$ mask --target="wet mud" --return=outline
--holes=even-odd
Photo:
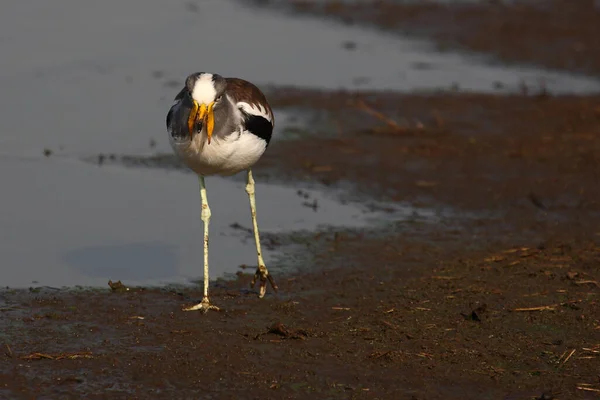
[[[257,176],[300,181],[310,178],[333,186],[350,184],[356,196],[452,208],[454,213],[436,224],[416,220],[388,220],[371,229],[338,229],[297,236],[289,260],[302,261],[297,273],[276,275],[281,293],[259,300],[249,286],[252,270],[240,270],[236,279],[215,281],[211,289],[213,302],[225,311],[202,314],[181,312],[181,307],[200,300],[201,288],[66,290],[33,287],[30,291],[5,289],[1,295],[2,352],[0,387],[5,398],[73,397],[154,398],[190,397],[213,398],[345,398],[470,399],[593,398],[597,395],[600,329],[598,268],[600,261],[598,138],[599,98],[414,97],[393,95],[366,96],[366,106],[384,105],[386,119],[408,120],[393,129],[383,119],[362,117],[363,126],[352,123],[363,111],[346,106],[355,96],[284,91],[273,99],[280,108],[289,103],[302,108],[305,102],[332,116],[352,115],[338,132],[307,132],[303,141],[277,142],[257,169]],[[436,109],[439,118],[428,117]]]
[[[417,37],[433,39],[440,51],[461,50],[487,55],[506,63],[538,65],[561,70],[597,75],[600,71],[600,45],[596,39],[600,34],[600,5],[594,0],[571,1],[565,0],[538,1],[532,0],[513,1],[509,0],[475,1],[403,1],[393,0],[352,2],[335,0],[315,1],[296,0],[292,2],[272,0],[247,0],[256,5],[273,6],[297,13],[304,13],[338,19],[348,24],[362,24],[375,26],[391,32]],[[354,46],[350,43],[346,47],[350,49]]]

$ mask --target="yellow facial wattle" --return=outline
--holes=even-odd
[[[188,126],[190,137],[191,140],[193,137],[194,128],[198,115],[199,106],[197,102],[193,99],[193,107],[188,118]]]
[[[188,125],[190,132],[190,136],[194,135],[193,134],[193,129],[195,124],[198,119],[201,119],[206,127],[207,134],[208,140],[208,144],[210,144],[212,135],[214,130],[214,111],[213,113],[214,102],[212,102],[207,105],[203,103],[199,105],[194,99],[194,106],[190,114],[188,121]]]
[[[206,123],[208,140],[208,144],[210,144],[214,128],[214,111],[213,113],[214,102],[211,102],[208,106],[207,114],[206,119]]]

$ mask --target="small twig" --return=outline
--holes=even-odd
[[[433,357],[433,355],[428,353],[420,352],[422,353],[415,353],[415,355],[419,357],[432,359]]]
[[[90,352],[74,353],[54,354],[50,354],[40,353],[36,352],[22,357],[21,358],[25,360],[36,360],[45,359],[56,360],[69,359],[88,358],[93,358],[92,353]]]
[[[13,357],[13,353],[9,345],[7,344],[5,344],[5,345],[7,349],[7,351],[6,355],[11,358]]]
[[[356,107],[361,110],[371,115],[384,122],[391,128],[399,132],[403,132],[406,130],[400,126],[393,120],[381,113],[376,110],[367,104],[363,100],[359,99],[355,103]]]
[[[384,352],[372,358],[374,359],[378,359],[387,355],[393,352],[391,351],[393,350],[389,350],[389,351]]]
[[[592,348],[582,348],[582,350],[589,352],[596,353],[600,353],[600,350],[599,350]]]
[[[55,357],[51,355],[47,354],[39,353],[32,353],[32,354],[25,356],[21,357],[24,359],[28,360],[49,359],[55,359]]]
[[[540,311],[551,310],[555,310],[555,307],[553,306],[540,306],[538,307],[516,308],[511,311],[520,312],[525,312]]]
[[[577,389],[587,391],[596,392],[600,393],[600,389],[591,388],[591,387],[580,386],[576,386]]]
[[[500,255],[493,255],[493,256],[485,258],[484,261],[485,262],[499,262],[505,260],[505,257]]]
[[[521,247],[519,248],[514,248],[508,249],[502,252],[506,254],[515,253],[521,251],[526,251],[530,249],[527,247]]]
[[[347,311],[351,310],[351,308],[345,307],[332,307],[332,310],[342,310]]]
[[[562,360],[565,356],[567,351],[565,350],[561,355],[556,362],[558,364],[560,364]]]
[[[576,349],[573,349],[569,354],[562,362],[561,366],[564,366],[566,363],[572,356],[576,351]]]
[[[575,282],[575,284],[579,285],[588,284],[593,284],[597,287],[600,287],[600,285],[597,281],[593,280],[580,280]]]
[[[517,312],[522,312],[543,311],[553,311],[559,306],[563,306],[572,305],[576,303],[581,303],[581,299],[576,301],[572,301],[549,305],[543,306],[534,307],[516,308],[510,311]]]
[[[395,324],[389,322],[384,320],[382,320],[381,323],[390,328],[395,330],[399,330],[401,328]]]

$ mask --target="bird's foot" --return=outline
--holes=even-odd
[[[202,301],[194,306],[183,308],[183,311],[192,311],[199,310],[204,313],[208,312],[210,310],[220,311],[219,307],[212,305],[209,300],[208,297],[204,297]]]
[[[253,288],[257,280],[260,280],[259,298],[263,298],[266,293],[266,285],[267,279],[273,289],[277,294],[278,288],[274,281],[272,277],[269,273],[265,265],[259,265],[253,278],[250,286]]]

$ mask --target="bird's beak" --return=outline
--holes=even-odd
[[[188,120],[188,126],[190,134],[190,137],[192,137],[195,124],[198,119],[201,119],[206,126],[208,138],[208,144],[210,144],[214,128],[214,114],[213,112],[214,102],[212,102],[207,105],[203,103],[199,105],[196,100],[193,100],[193,107],[190,113]]]
[[[214,114],[213,112],[214,102],[212,102],[207,105],[203,104],[200,105],[199,117],[203,120],[206,126],[208,138],[208,144],[210,144],[214,128]]]

